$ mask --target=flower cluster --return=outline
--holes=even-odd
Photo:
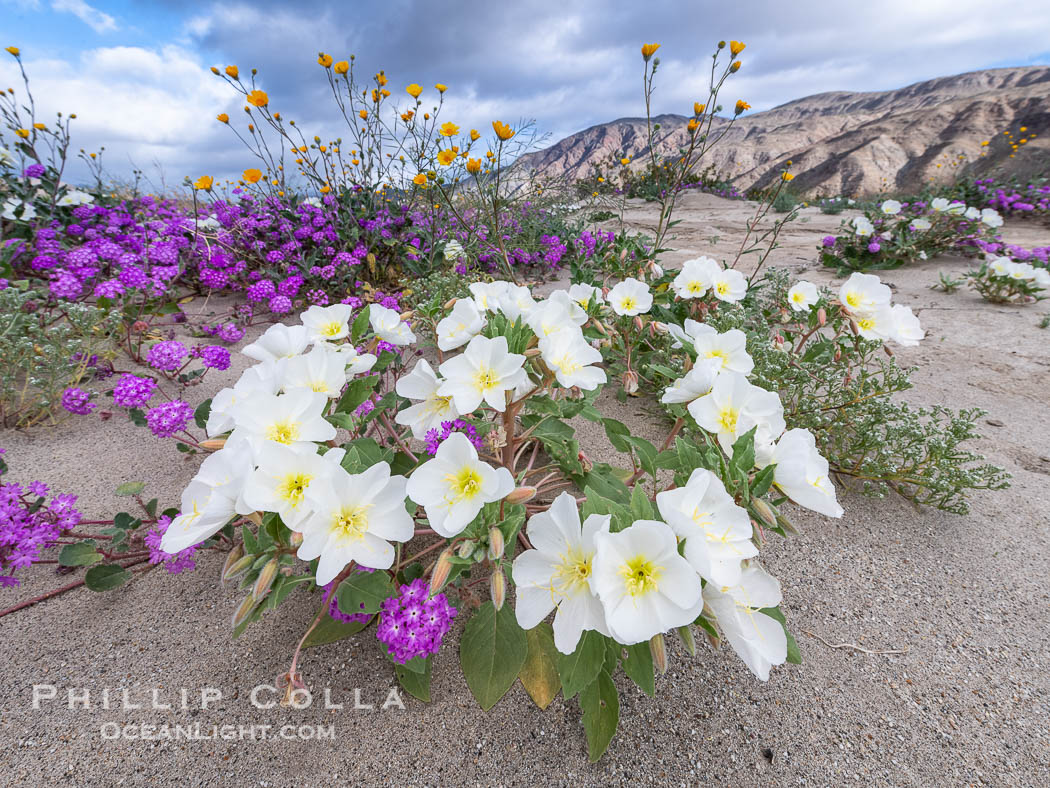
[[[13,576],[16,570],[25,568],[41,558],[42,552],[79,524],[82,518],[76,507],[76,495],[55,494],[48,499],[48,486],[37,480],[26,485],[15,483],[0,484],[0,573],[0,587],[19,585],[19,580]]]
[[[994,303],[1030,303],[1047,298],[1046,291],[1050,291],[1050,271],[1045,265],[1035,266],[1027,262],[1017,262],[1006,256],[989,256],[978,269],[969,272],[966,277],[970,284],[983,298]]]
[[[427,583],[420,578],[407,585],[401,585],[399,594],[384,601],[376,634],[379,641],[385,645],[392,659],[402,665],[418,656],[423,658],[438,653],[444,636],[450,628],[457,612],[443,593],[429,596]]]

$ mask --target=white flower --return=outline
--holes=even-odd
[[[966,219],[972,220],[976,220],[980,219],[981,215],[981,211],[976,207],[967,207],[963,214]]]
[[[770,461],[777,464],[774,470],[774,484],[786,495],[797,504],[830,517],[841,518],[843,510],[837,501],[836,490],[829,476],[829,463],[817,450],[814,436],[808,430],[796,428],[786,431],[774,447]]]
[[[886,215],[896,215],[900,213],[903,205],[897,200],[890,199],[882,202],[881,209],[882,213]]]
[[[997,228],[1002,226],[1004,222],[1000,214],[995,209],[989,208],[985,208],[981,210],[980,221],[987,226],[991,228]]]
[[[438,322],[436,329],[439,350],[446,351],[455,349],[467,343],[485,327],[487,322],[472,300],[468,299],[458,299],[449,315]]]
[[[287,326],[278,322],[272,326],[254,342],[246,346],[241,352],[246,356],[258,361],[268,361],[291,357],[301,354],[311,343],[305,326]]]
[[[721,301],[730,302],[737,302],[743,299],[747,293],[747,281],[742,273],[733,269],[721,269],[712,275],[711,286],[711,293]]]
[[[518,623],[524,629],[532,629],[556,608],[553,626],[555,645],[562,654],[574,653],[583,631],[592,630],[609,635],[601,602],[594,594],[592,564],[595,553],[595,534],[608,532],[611,516],[591,514],[582,525],[574,496],[563,491],[554,501],[548,511],[534,515],[528,522],[528,537],[534,548],[521,553],[513,562],[512,576],[517,592],[515,612]]]
[[[945,209],[948,214],[959,215],[964,214],[966,210],[966,205],[960,201],[952,201],[949,206]]]
[[[445,259],[452,262],[462,257],[465,253],[464,248],[458,240],[452,239],[445,243],[443,252]]]
[[[840,288],[839,297],[845,311],[853,317],[867,314],[882,306],[888,306],[892,297],[892,292],[887,285],[882,284],[878,276],[854,272]]]
[[[181,495],[180,514],[171,521],[161,540],[161,549],[173,555],[216,534],[237,512],[247,513],[246,507],[237,507],[245,481],[254,468],[251,449],[242,441],[228,441],[224,448],[210,455],[202,462],[197,474]]]
[[[479,310],[483,312],[497,312],[497,305],[500,298],[512,285],[507,281],[498,280],[490,283],[476,282],[469,285],[469,289]]]
[[[426,359],[420,359],[410,374],[400,378],[394,388],[399,396],[418,401],[417,404],[401,410],[395,416],[396,423],[410,427],[415,438],[419,440],[425,439],[426,433],[432,429],[440,428],[442,422],[455,420],[460,415],[452,403],[452,396],[442,396],[437,393],[441,382]]]
[[[321,393],[330,398],[339,397],[347,381],[345,356],[330,350],[322,344],[318,344],[307,354],[295,356],[277,363],[281,364],[283,390],[287,392],[297,389],[304,389]]]
[[[935,198],[931,201],[931,207],[933,211],[940,212],[948,211],[949,203],[948,199],[941,197]]]
[[[218,229],[223,225],[214,217],[208,216],[198,221],[198,228],[204,230],[214,230]]]
[[[14,162],[14,158],[8,149],[0,147],[0,165],[9,165]]]
[[[1033,282],[1041,289],[1050,289],[1050,270],[1041,267],[1034,269],[1034,275]]]
[[[710,325],[687,318],[684,322],[684,327],[680,327],[674,324],[666,324],[666,328],[674,339],[672,346],[674,348],[679,348],[686,344],[693,345],[698,337],[707,334],[717,333],[715,329]]]
[[[923,217],[919,217],[912,220],[910,225],[912,230],[923,231],[930,229],[932,224],[929,219]]]
[[[543,340],[558,333],[567,332],[573,335],[581,335],[578,324],[574,321],[568,305],[561,301],[546,300],[540,303],[527,314],[527,322],[529,326],[539,339]],[[583,317],[586,321],[586,313]],[[577,305],[571,304],[578,309]]]
[[[1005,277],[1010,275],[1014,263],[1009,257],[1003,256],[997,256],[992,258],[988,265],[989,270],[997,276]]]
[[[300,315],[300,319],[307,331],[308,336],[312,342],[334,342],[347,338],[350,333],[350,320],[353,310],[348,304],[337,303],[326,307],[313,305]]]
[[[893,330],[891,335],[892,339],[903,346],[916,346],[925,336],[925,332],[921,327],[918,317],[914,315],[911,309],[901,304],[892,305]]]
[[[782,597],[779,582],[755,563],[743,570],[740,584],[732,587],[719,587],[710,582],[703,589],[703,599],[714,613],[718,623],[734,650],[761,681],[767,681],[771,666],[786,662],[787,652],[786,635],[780,623],[759,610],[778,606]]]
[[[858,330],[859,335],[866,339],[889,340],[895,336],[897,324],[892,307],[887,305],[882,305],[853,317]]]
[[[26,203],[16,198],[8,198],[3,204],[0,216],[5,219],[13,221],[29,221],[36,217],[36,211],[32,204]],[[21,216],[16,216],[17,210],[20,210]]]
[[[652,305],[653,301],[648,285],[634,278],[627,278],[612,288],[608,295],[608,301],[615,313],[622,316],[632,316],[648,312]]]
[[[688,405],[689,412],[702,428],[717,435],[719,442],[726,454],[731,454],[733,444],[737,438],[756,426],[756,444],[779,436],[785,428],[782,405],[776,392],[768,391],[753,385],[741,374],[725,370],[717,378],[710,394],[696,400]]]
[[[584,284],[574,284],[569,287],[568,293],[569,297],[583,308],[587,307],[592,303],[596,305],[604,303],[604,299],[601,288],[592,285]]]
[[[705,359],[700,361],[681,378],[675,381],[673,385],[667,388],[661,398],[661,402],[670,404],[677,403],[687,404],[710,393],[716,379],[722,368],[722,363],[720,359]]]
[[[923,260],[924,261],[928,259],[928,254],[924,251],[920,251],[918,255],[919,259]]]
[[[680,541],[684,540],[683,556],[706,581],[720,585],[734,585],[740,581],[741,561],[759,553],[752,541],[753,530],[748,512],[736,504],[719,478],[706,469],[699,468],[694,470],[685,486],[656,494],[656,500],[662,517],[674,531]]]
[[[377,304],[370,304],[369,309],[369,321],[374,332],[381,340],[397,346],[405,346],[416,342],[416,337],[408,325],[402,321],[398,313],[390,309]]]
[[[413,473],[408,482],[407,493],[412,500],[423,506],[431,527],[444,538],[452,538],[466,528],[478,515],[484,504],[501,500],[514,489],[514,481],[509,471],[502,467],[496,469],[478,459],[477,451],[464,434],[456,432],[452,434],[439,446],[435,457],[422,465]]]
[[[859,237],[866,237],[872,235],[874,232],[874,227],[870,221],[865,216],[856,216],[852,221],[855,233]]]
[[[323,457],[317,454],[314,446],[297,450],[274,442],[267,442],[258,451],[258,468],[248,477],[243,494],[243,501],[251,511],[276,512],[287,527],[294,531],[300,530],[299,525],[310,514],[311,506],[308,497],[309,490],[316,490],[316,484],[330,477],[338,462],[332,462],[338,456],[340,460],[343,452],[332,450]]]
[[[301,201],[305,204],[320,208],[324,205],[319,197],[309,197]]]
[[[60,206],[77,206],[92,203],[95,199],[91,194],[74,189],[68,189],[56,203]]]
[[[326,441],[335,437],[337,429],[322,417],[328,404],[326,395],[304,389],[296,389],[282,395],[273,395],[261,392],[252,394],[238,401],[230,411],[236,424],[231,438],[246,437],[257,450],[265,441],[273,441],[299,449],[311,449],[315,441]]]
[[[787,295],[789,304],[792,310],[797,311],[808,311],[819,301],[819,294],[815,285],[807,281],[800,280],[789,289]]]
[[[390,465],[381,461],[359,474],[351,475],[339,466],[335,466],[329,478],[310,491],[311,514],[302,524],[303,541],[297,553],[298,558],[308,561],[319,557],[316,579],[317,585],[327,585],[352,561],[371,569],[384,570],[392,566],[395,553],[390,541],[407,542],[414,534],[413,519],[406,509],[406,479],[402,476],[390,476]]]
[[[545,301],[538,305],[542,307],[546,304],[555,304],[564,307],[568,314],[571,321],[578,326],[582,326],[588,321],[588,316],[585,309],[586,301],[583,306],[573,298],[567,290],[559,289],[551,292]],[[600,298],[600,290],[598,294]]]
[[[464,415],[469,414],[479,407],[482,401],[501,413],[506,409],[505,393],[527,382],[527,375],[523,367],[525,355],[509,353],[506,338],[501,335],[492,339],[477,335],[468,344],[463,353],[444,362],[438,369],[445,379],[438,392],[442,396],[451,396],[458,411]]]
[[[496,299],[496,309],[503,314],[512,324],[527,315],[536,304],[528,287],[505,283],[505,288]]]
[[[355,376],[371,370],[377,361],[377,357],[373,354],[359,353],[353,345],[348,343],[336,345],[329,352],[340,357],[345,368],[346,381],[350,380]]]
[[[732,329],[723,333],[712,332],[699,334],[694,341],[694,347],[700,360],[709,359],[715,359],[719,361],[722,369],[737,372],[743,375],[749,375],[754,367],[754,363],[746,348],[746,334],[738,329]]]
[[[205,429],[208,436],[213,438],[234,428],[235,422],[231,412],[238,400],[258,392],[269,394],[276,394],[282,389],[282,377],[278,363],[271,360],[256,365],[245,370],[234,386],[222,389],[212,399],[209,414]]]
[[[599,533],[595,535],[596,554],[592,566],[594,577],[592,586],[602,602],[609,631],[614,639],[626,645],[647,641],[655,635],[676,627],[692,623],[702,610],[701,581],[696,572],[684,558],[678,554],[675,534],[668,524],[658,521],[640,520],[618,533]]]
[[[605,371],[591,365],[602,361],[602,353],[587,343],[579,329],[573,327],[571,331],[558,332],[540,340],[539,345],[544,362],[553,370],[558,383],[566,388],[578,387],[589,391],[606,382],[607,378]]]
[[[701,257],[684,262],[681,271],[672,282],[672,286],[676,294],[683,299],[699,298],[706,294],[711,287],[714,276],[721,270],[721,266],[713,259],[706,257]]]

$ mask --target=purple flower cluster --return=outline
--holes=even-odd
[[[229,368],[231,363],[231,359],[229,350],[223,347],[215,345],[210,345],[197,348],[197,354],[200,358],[204,367],[210,369],[225,370]]]
[[[474,426],[460,419],[442,422],[440,431],[436,428],[429,430],[425,436],[425,449],[430,456],[436,455],[439,446],[455,432],[463,433],[474,446],[479,450],[483,448],[483,439],[479,436]]]
[[[139,377],[126,372],[118,381],[113,391],[114,402],[117,406],[127,408],[140,408],[147,404],[157,389],[157,382],[150,378]]]
[[[147,356],[147,363],[153,368],[164,371],[176,371],[181,367],[188,352],[186,347],[180,342],[174,340],[158,342],[149,349]]]
[[[428,584],[421,578],[400,587],[400,594],[384,601],[376,634],[379,641],[386,645],[389,653],[395,662],[403,664],[416,657],[426,657],[437,653],[440,649],[443,637],[448,631],[457,612],[450,604],[443,593],[428,598]]]
[[[68,412],[75,415],[88,415],[96,408],[95,404],[90,402],[90,394],[78,387],[69,387],[63,393],[61,401],[62,407]]]
[[[76,495],[56,495],[46,501],[48,490],[46,485],[37,481],[24,486],[17,483],[0,484],[0,573],[0,587],[15,586],[20,583],[13,575],[15,571],[28,566],[39,559],[43,551],[79,524],[82,515],[75,509]]]
[[[170,437],[185,429],[194,412],[191,406],[180,400],[173,400],[149,409],[146,413],[147,424],[155,436],[161,438]]]
[[[193,570],[196,566],[194,557],[199,545],[191,546],[175,554],[168,553],[162,550],[160,546],[163,537],[171,522],[171,518],[163,515],[144,537],[144,542],[149,551],[149,564],[155,564],[164,563],[166,570],[171,574],[180,574],[184,572]]]

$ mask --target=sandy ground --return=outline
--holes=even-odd
[[[380,708],[396,678],[368,634],[306,652],[303,672],[316,696],[307,710],[255,708],[250,693],[284,670],[298,636],[316,608],[314,598],[297,598],[232,642],[228,623],[239,597],[217,583],[222,556],[204,555],[196,571],[176,578],[157,570],[120,592],[99,596],[82,589],[0,620],[7,679],[0,686],[0,783],[11,785],[502,785],[713,784],[738,785],[1050,785],[1050,570],[1050,407],[1050,335],[1036,326],[1046,307],[993,307],[967,291],[949,295],[928,289],[940,269],[958,274],[969,266],[964,259],[943,258],[885,276],[899,301],[915,308],[930,335],[920,347],[899,352],[904,362],[920,364],[910,401],[986,408],[979,449],[1014,475],[1011,491],[976,495],[968,517],[914,510],[899,499],[872,500],[842,492],[846,515],[838,522],[798,512],[803,535],[767,546],[763,562],[784,583],[784,609],[803,653],[803,665],[779,667],[763,685],[728,648],[716,653],[704,644],[692,660],[672,637],[670,668],[651,700],[620,675],[622,724],[604,760],[588,765],[577,704],[557,700],[542,714],[518,684],[489,714],[477,708],[458,670],[455,634],[436,660],[430,705],[404,695],[404,708]],[[196,464],[116,417],[109,423],[80,418],[52,431],[0,434],[15,480],[44,479],[56,489],[76,492],[88,517],[105,517],[126,502],[111,493],[124,480],[148,481],[148,494],[174,502]],[[672,262],[700,254],[728,257],[738,245],[750,205],[689,193],[681,202]],[[208,739],[174,742],[105,738],[105,723],[230,725],[291,725],[298,734],[334,725],[334,739]],[[838,281],[815,263],[815,245],[840,220],[809,208],[785,235],[771,261],[819,283]],[[43,565],[23,575],[24,587],[0,592],[3,607],[67,582]],[[1008,226],[1007,238],[1028,245],[1050,243],[1050,230],[1033,225]],[[661,428],[630,402],[615,414],[648,434]],[[627,215],[640,228],[652,222],[652,205],[638,204]],[[55,686],[57,698],[33,705],[33,684]],[[201,399],[240,373],[234,368],[195,394]],[[210,687],[223,695],[202,709],[201,693]],[[817,636],[833,644],[850,643],[880,654],[826,646]],[[68,691],[90,693],[88,704],[68,698]],[[152,691],[172,709],[151,709]],[[325,709],[324,690],[344,709]],[[264,687],[256,699],[269,702],[274,694]]]

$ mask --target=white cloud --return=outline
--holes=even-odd
[[[73,14],[99,34],[119,30],[116,19],[112,16],[93,7],[83,0],[53,0],[51,8],[57,12],[65,12]]]

